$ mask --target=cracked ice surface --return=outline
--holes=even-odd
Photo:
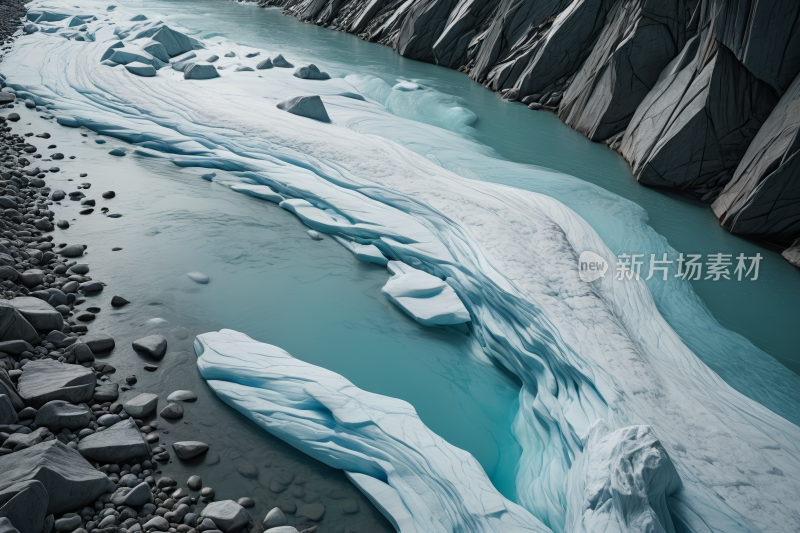
[[[51,104],[61,123],[80,125],[136,144],[134,155],[166,158],[178,165],[229,171],[242,181],[241,191],[278,202],[314,230],[377,249],[383,256],[448,282],[470,314],[475,349],[517,376],[522,383],[519,412],[514,430],[523,448],[517,480],[518,507],[513,514],[515,527],[536,530],[537,519],[552,531],[651,531],[732,532],[800,530],[800,429],[733,389],[697,358],[659,313],[647,287],[640,281],[621,282],[609,277],[587,285],[577,278],[577,256],[586,249],[600,254],[614,270],[615,258],[593,229],[570,209],[548,196],[464,178],[387,138],[360,132],[364,124],[389,129],[395,138],[438,140],[448,132],[392,116],[373,101],[341,96],[355,90],[345,79],[302,81],[287,68],[235,73],[234,65],[255,66],[259,58],[225,57],[235,44],[204,43],[208,52],[219,56],[220,79],[186,81],[180,72],[165,67],[147,79],[99,62],[115,39],[133,39],[160,24],[158,20],[128,22],[133,13],[105,12],[105,4],[79,0],[81,8],[36,1],[30,7],[70,15],[86,12],[97,14],[85,33],[92,42],[65,40],[66,30],[20,37],[0,67],[13,87],[40,104]],[[483,505],[485,491],[509,508],[488,486],[456,483],[442,470],[428,470],[426,483],[436,495],[429,504],[447,509],[444,515],[412,498],[380,477],[354,470],[353,480],[388,510],[403,509],[389,515],[422,531],[446,531],[455,523],[461,531],[506,530]],[[285,409],[260,414],[267,425],[286,429],[285,437],[310,453],[329,442],[301,429],[306,418],[329,416],[322,411]],[[332,121],[331,125],[280,111],[276,103],[307,94],[320,94]],[[351,426],[353,438],[344,459],[358,449],[367,462],[384,451],[367,446],[375,438],[367,426]],[[721,335],[695,307],[685,310],[702,325],[697,334]],[[639,465],[628,487],[612,465]],[[406,472],[408,456],[392,454],[386,468]],[[463,156],[482,165],[501,165],[477,150]],[[248,386],[248,375],[230,371],[230,387]],[[449,446],[417,448],[427,462]],[[319,386],[340,382],[336,374],[320,374]],[[528,177],[550,179],[549,173],[526,167]],[[278,390],[295,385],[279,377],[269,383]],[[455,136],[447,138],[455,148],[464,145]],[[649,474],[646,458],[660,465]],[[453,451],[452,461],[466,457]]]

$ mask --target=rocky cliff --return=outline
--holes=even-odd
[[[728,231],[790,243],[800,235],[800,135],[800,2],[792,0],[261,0],[261,6],[274,5],[306,22],[357,34],[364,39],[388,45],[407,57],[460,70],[510,101],[520,101],[533,109],[549,108],[571,127],[595,141],[605,142],[629,161],[636,179],[647,186],[673,189],[712,205],[716,216]]]

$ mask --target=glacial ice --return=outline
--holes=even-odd
[[[199,80],[205,80],[219,77],[219,74],[214,65],[203,61],[198,61],[189,64],[184,71],[184,79]]]
[[[374,263],[380,265],[387,265],[388,260],[375,245],[371,244],[366,245],[353,241],[348,240],[338,236],[334,236],[335,240],[353,253],[356,258],[362,261]]]
[[[435,326],[459,324],[470,321],[470,315],[458,296],[450,285],[438,278],[420,270],[411,267],[399,261],[389,261],[387,267],[392,276],[382,289],[382,293],[410,316],[421,324],[428,326]]]
[[[549,529],[529,513],[497,492],[481,467],[471,455],[447,443],[423,424],[413,407],[404,401],[363,391],[338,374],[296,359],[280,348],[255,341],[244,334],[229,329],[197,335],[195,342],[198,370],[220,398],[268,431],[322,462],[345,471],[382,509],[400,532],[526,532],[549,533]]]
[[[280,204],[285,198],[266,185],[253,185],[239,183],[231,185],[232,190],[253,196],[276,203]]]
[[[628,531],[668,529],[667,512],[676,531],[728,533],[759,531],[791,532],[800,529],[800,429],[733,389],[699,359],[687,344],[711,359],[742,362],[756,349],[714,322],[687,284],[658,285],[604,278],[587,285],[579,280],[575,258],[586,249],[599,254],[614,269],[617,259],[609,248],[631,242],[649,252],[669,248],[645,223],[641,210],[604,191],[562,175],[501,161],[473,142],[437,128],[391,115],[380,103],[390,98],[428,98],[430,90],[394,91],[388,86],[369,91],[358,81],[336,78],[318,86],[333,124],[325,124],[282,112],[274,104],[307,92],[308,82],[275,68],[262,78],[224,74],[213,84],[187,84],[171,69],[152,78],[134,78],[121,69],[99,68],[100,57],[112,41],[144,37],[131,25],[160,26],[158,20],[132,24],[122,8],[108,14],[102,4],[80,0],[81,10],[99,13],[86,32],[95,42],[77,43],[39,32],[18,39],[0,66],[11,86],[52,107],[61,124],[84,127],[134,144],[137,155],[163,158],[181,166],[227,171],[270,188],[286,200],[280,203],[314,230],[377,248],[383,256],[443,280],[453,289],[472,319],[469,340],[477,352],[516,376],[522,384],[514,431],[524,451],[518,469],[515,520],[560,532],[579,526],[589,531],[624,524]],[[464,531],[491,531],[494,505],[473,506],[474,501],[497,501],[482,482],[452,494],[438,482],[451,473],[432,476],[432,493],[426,501],[404,499],[404,488],[351,475],[380,505],[391,508],[404,501],[404,511],[391,516],[422,531],[442,531],[455,522]],[[241,410],[290,441],[310,452],[338,443],[314,439],[315,421],[328,416],[303,394],[297,411],[281,410],[275,417],[249,403]],[[657,459],[656,485],[634,479],[647,497],[629,497],[603,464],[624,464],[638,445],[647,456]],[[421,451],[434,455],[407,456],[402,443],[431,433],[399,435],[391,452],[392,477],[439,453],[439,445]],[[546,195],[459,176],[502,172],[520,180],[534,181]],[[765,380],[756,393],[778,406],[791,379]],[[29,9],[76,15],[78,8],[37,0]],[[367,463],[388,452],[359,446],[359,459]],[[195,43],[219,55],[237,46]],[[252,384],[231,369],[230,388]],[[431,522],[429,502],[448,502],[435,512],[437,522]],[[584,218],[550,196],[559,196],[577,206]],[[460,451],[455,462],[458,468],[475,460]],[[338,95],[357,91],[369,97],[365,102]],[[681,328],[681,336],[663,317],[655,303]],[[294,381],[277,379],[270,387],[295,387]],[[678,474],[680,484],[670,475],[669,463]],[[608,425],[608,433],[598,430],[601,419]],[[593,217],[597,232],[584,220]]]

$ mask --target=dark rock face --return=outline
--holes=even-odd
[[[0,458],[0,471],[3,475],[0,479],[0,491],[24,481],[35,480],[41,483],[50,497],[46,509],[46,514],[60,514],[92,503],[100,496],[115,489],[114,483],[103,473],[94,469],[79,453],[56,440],[35,445]]]
[[[260,6],[275,5],[300,19],[393,47],[403,56],[458,69],[510,101],[521,101],[532,110],[551,109],[567,124],[595,141],[604,141],[630,162],[638,182],[654,187],[675,189],[709,204],[725,192],[713,208],[725,228],[735,233],[791,239],[800,236],[794,215],[800,216],[792,129],[800,119],[791,109],[797,98],[793,82],[800,71],[800,2],[789,0],[765,2],[738,2],[723,0],[410,0],[260,0]],[[770,128],[759,136],[754,149],[748,149],[765,123]],[[773,112],[784,93],[791,95]]]
[[[725,228],[732,232],[757,236],[782,237],[795,237],[800,233],[800,76],[798,75],[756,135],[736,169],[729,184],[711,207]]]
[[[720,45],[712,28],[708,28],[686,45],[683,53],[669,65],[654,88],[639,107],[625,134],[620,152],[632,165],[634,175],[640,183],[658,187],[678,189],[691,193],[702,201],[713,201],[732,178],[733,172],[753,138],[777,102],[776,90],[751,74],[728,49]]]

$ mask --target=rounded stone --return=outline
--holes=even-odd
[[[179,404],[173,403],[169,403],[160,413],[160,417],[167,419],[179,419],[183,417],[184,412],[183,407]]]

